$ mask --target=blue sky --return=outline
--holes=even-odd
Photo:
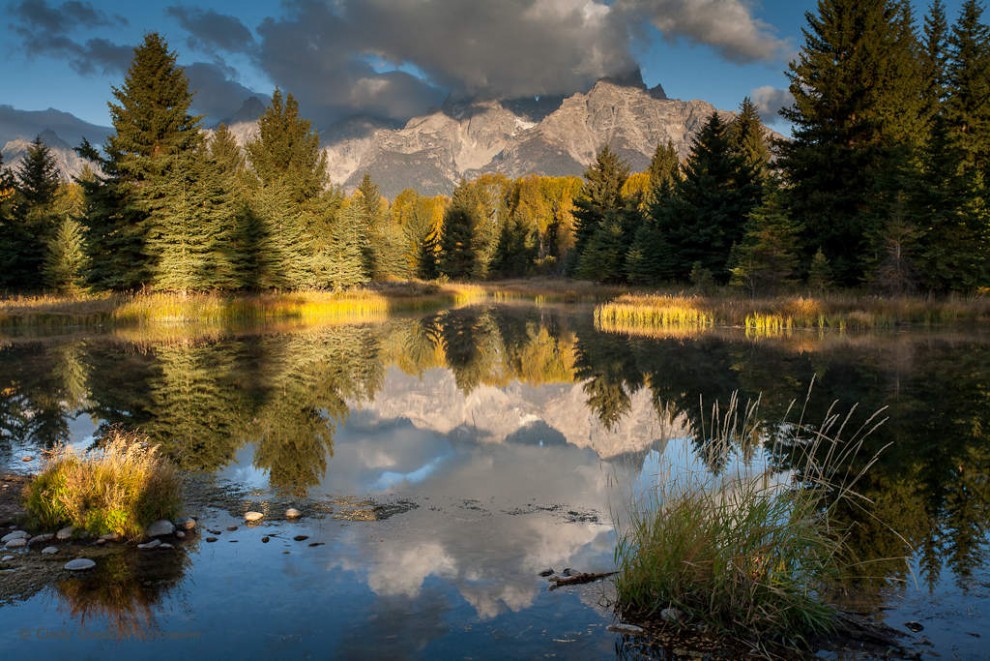
[[[785,64],[801,46],[805,12],[817,6],[813,0],[391,0],[287,0],[280,3],[213,0],[160,2],[124,0],[0,0],[5,9],[0,31],[0,51],[5,62],[1,102],[22,110],[61,109],[92,123],[107,125],[111,85],[121,85],[131,50],[148,30],[161,32],[187,69],[197,95],[198,110],[214,120],[231,115],[251,93],[268,94],[276,84],[299,97],[303,114],[323,126],[353,114],[367,114],[400,122],[439,104],[445,97],[505,97],[574,92],[600,76],[639,66],[648,85],[662,84],[671,98],[701,98],[728,110],[736,107],[743,97],[763,88],[761,99],[770,107],[781,100],[768,90],[786,88]],[[962,0],[947,0],[948,14],[953,20]],[[928,2],[917,2],[920,21]]]

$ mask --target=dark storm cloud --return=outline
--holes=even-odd
[[[444,97],[507,98],[565,94],[584,89],[602,77],[623,75],[638,68],[632,53],[632,42],[650,24],[671,39],[682,38],[712,46],[731,61],[746,62],[778,58],[786,45],[774,36],[769,26],[755,18],[748,0],[501,0],[492,3],[469,0],[288,0],[284,16],[267,19],[259,28],[258,63],[279,85],[299,96],[307,111],[320,113],[324,123],[338,117],[370,110],[382,117],[401,119],[426,110]],[[416,76],[380,73],[385,67],[416,72]]]
[[[216,64],[199,62],[189,65],[184,68],[191,90],[194,94],[192,106],[194,112],[206,115],[208,124],[227,119],[237,111],[248,97],[257,96],[252,90],[227,77],[224,69]]]
[[[236,17],[215,12],[211,10],[203,10],[177,5],[168,8],[167,13],[178,20],[179,24],[190,34],[189,42],[190,46],[211,53],[222,51],[234,53],[244,53],[252,51],[256,43],[250,30]]]
[[[56,6],[51,5],[45,0],[22,0],[11,5],[11,14],[27,26],[43,29],[51,33],[63,34],[76,27],[99,27],[117,24],[126,25],[127,20],[119,16],[110,16],[94,7],[91,3],[71,0]]]

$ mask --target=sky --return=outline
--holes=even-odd
[[[291,0],[273,1],[227,0],[0,0],[0,57],[0,103],[21,110],[59,109],[92,123],[108,126],[112,86],[121,86],[135,47],[149,31],[162,34],[186,71],[195,95],[194,110],[206,116],[208,124],[232,116],[251,94],[266,98],[276,86],[298,98],[302,115],[321,129],[357,114],[399,123],[435,109],[447,99],[522,98],[586,91],[597,79],[640,70],[648,86],[662,85],[670,98],[706,100],[723,109],[735,109],[746,95],[754,99],[769,123],[787,98],[786,64],[800,51],[806,11],[816,9],[816,0]],[[950,22],[957,15],[962,0],[946,1]],[[928,5],[915,0],[919,21]]]

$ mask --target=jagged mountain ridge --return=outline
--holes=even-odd
[[[588,91],[564,98],[556,109],[542,117],[533,117],[510,102],[489,101],[444,108],[432,114],[411,119],[401,128],[365,126],[363,132],[352,125],[343,126],[324,134],[331,180],[349,190],[356,187],[365,173],[369,173],[387,197],[393,197],[404,188],[413,188],[424,194],[449,194],[460,178],[469,178],[495,171],[514,178],[532,173],[556,176],[581,174],[603,145],[608,144],[636,170],[644,169],[657,145],[670,140],[684,159],[696,132],[715,107],[701,100],[683,101],[668,99],[661,89],[602,80]]]

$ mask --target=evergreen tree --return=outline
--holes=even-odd
[[[464,279],[469,277],[476,271],[477,252],[475,246],[475,229],[482,222],[477,204],[467,183],[462,181],[454,191],[451,204],[444,215],[442,232],[440,238],[439,272],[453,279]]]
[[[766,130],[760,118],[758,110],[749,97],[745,97],[742,103],[738,114],[728,125],[728,136],[733,148],[741,158],[751,177],[757,182],[761,183],[767,178],[770,165],[770,148],[767,138]]]
[[[833,278],[831,264],[823,251],[819,248],[813,256],[809,270],[808,281],[808,287],[814,292],[820,295],[829,289],[833,283]]]
[[[61,222],[53,237],[48,241],[43,271],[45,284],[58,293],[72,295],[79,293],[85,288],[85,275],[88,264],[84,246],[84,231],[82,225],[72,217],[66,217]]]
[[[169,182],[182,166],[185,156],[201,147],[200,117],[189,114],[192,97],[185,74],[159,34],[150,32],[136,49],[123,85],[111,90],[116,101],[108,104],[115,133],[107,139],[104,159],[85,139],[77,152],[94,162],[103,175],[88,177],[82,184],[87,197],[85,219],[92,281],[102,288],[133,289],[148,283],[158,255],[147,251],[145,243],[149,232],[161,232],[173,219],[172,199],[166,197]]]
[[[870,247],[866,237],[886,219],[899,194],[910,189],[915,179],[899,174],[916,166],[916,151],[925,134],[925,105],[918,45],[908,3],[891,0],[820,0],[817,14],[807,13],[808,26],[804,31],[805,43],[797,59],[789,66],[790,90],[796,102],[782,114],[794,124],[793,139],[781,145],[782,163],[792,184],[789,202],[794,214],[805,224],[807,253],[820,243],[842,284],[853,285],[860,282]]]
[[[61,175],[58,169],[57,162],[48,147],[38,135],[28,148],[16,174],[17,180],[17,189],[25,205],[29,208],[44,208],[52,202],[61,180]]]
[[[574,202],[574,254],[577,258],[572,261],[571,273],[581,272],[580,259],[591,239],[604,223],[614,221],[617,214],[623,213],[627,208],[621,192],[624,184],[629,175],[629,167],[607,144],[599,152],[594,163],[588,167],[584,174],[584,183],[580,192]]]
[[[746,287],[751,295],[776,293],[780,288],[794,281],[799,261],[799,226],[791,219],[782,203],[782,196],[779,190],[771,190],[760,205],[749,214],[742,241],[734,248],[730,263],[731,277],[730,284]]]
[[[366,236],[361,232],[363,210],[353,202],[336,214],[330,223],[328,235],[329,239],[324,249],[317,254],[316,267],[316,280],[318,285],[340,291],[367,282],[369,278],[364,264]]]
[[[320,213],[321,196],[327,182],[325,153],[320,150],[318,135],[311,128],[310,122],[299,117],[297,100],[289,93],[283,101],[280,90],[275,89],[271,104],[259,120],[259,135],[245,147],[257,182],[252,195],[254,212],[260,225],[258,236],[258,285],[265,288],[296,288],[314,284],[314,245],[312,236],[307,234],[306,228]]]
[[[725,281],[728,275],[727,264],[731,247],[742,240],[746,219],[759,200],[760,189],[740,154],[732,147],[726,124],[716,111],[708,119],[695,138],[689,158],[684,168],[684,176],[670,201],[658,209],[656,222],[671,252],[659,258],[671,261],[674,278],[686,279],[696,262],[718,280]]]

